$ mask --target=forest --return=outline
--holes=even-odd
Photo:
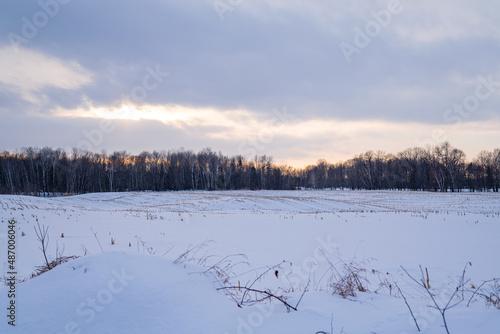
[[[98,192],[150,191],[267,189],[280,190],[315,189],[411,190],[448,192],[465,191],[498,191],[500,186],[500,148],[493,151],[482,151],[472,160],[468,161],[463,151],[445,142],[435,146],[410,148],[396,154],[368,151],[343,162],[331,163],[321,160],[304,168],[295,168],[274,163],[273,158],[265,155],[249,160],[240,155],[227,156],[207,148],[197,153],[187,150],[179,150],[144,152],[138,155],[130,155],[125,152],[95,153],[75,149],[70,154],[61,149],[27,147],[16,151],[0,153],[0,194],[24,194],[40,196],[49,196]]]

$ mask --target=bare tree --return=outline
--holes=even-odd
[[[61,193],[80,193],[110,191],[219,190],[252,189],[298,189],[302,187],[320,189],[328,188],[375,189],[398,189],[456,191],[466,188],[483,191],[498,191],[500,187],[500,149],[481,152],[476,159],[466,164],[465,153],[446,142],[432,148],[412,148],[394,155],[379,151],[368,151],[343,162],[332,164],[321,158],[316,164],[301,168],[274,164],[272,157],[264,155],[247,160],[242,156],[229,157],[208,148],[196,153],[182,149],[149,153],[143,152],[136,156],[121,152],[110,154],[103,152],[99,154],[75,149],[70,155],[59,149],[55,150],[48,148],[24,148],[15,154],[7,152],[0,154],[0,193],[52,194]]]

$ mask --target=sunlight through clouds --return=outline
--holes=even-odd
[[[190,127],[207,128],[217,127],[220,132],[211,132],[207,134],[213,138],[238,139],[246,137],[251,133],[260,127],[265,125],[256,118],[253,113],[243,110],[235,110],[223,111],[213,108],[194,108],[178,105],[143,105],[139,106],[128,104],[124,104],[116,108],[85,106],[87,107],[70,110],[59,108],[53,111],[52,115],[58,117],[71,117],[96,118],[112,120],[141,121],[148,120],[157,121],[178,128],[185,129]]]
[[[272,143],[266,146],[266,153],[275,156],[277,162],[302,167],[314,162],[320,157],[333,161],[352,159],[352,152],[362,152],[368,150],[383,150],[387,152],[396,152],[409,147],[435,145],[442,141],[450,140],[471,153],[477,145],[485,146],[500,135],[500,119],[487,122],[470,122],[459,125],[453,124],[437,125],[414,122],[396,122],[364,119],[355,121],[330,118],[321,118],[307,119],[295,118],[285,123],[275,124],[258,113],[247,110],[221,110],[214,108],[196,108],[179,105],[138,105],[124,104],[115,108],[89,106],[69,110],[60,108],[53,111],[50,117],[71,118],[104,119],[114,121],[128,121],[138,125],[150,121],[155,121],[165,125],[167,132],[174,128],[189,133],[197,133],[207,139],[207,147],[210,140],[226,142],[240,143],[258,136],[262,129],[272,130]],[[436,132],[444,134],[438,138],[433,138],[427,135]]]

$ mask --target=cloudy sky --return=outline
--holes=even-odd
[[[381,150],[394,153],[410,147],[432,145],[446,140],[464,150],[470,160],[481,150],[500,148],[500,3],[496,0],[414,0],[368,1],[346,0],[105,0],[57,0],[23,1],[7,0],[0,3],[0,150],[13,150],[28,146],[88,149],[94,152],[124,150],[134,152],[184,148],[197,151],[207,147],[231,155],[272,155],[276,162],[302,166],[324,158],[333,162],[344,160],[367,150]]]

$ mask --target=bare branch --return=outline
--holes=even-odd
[[[102,252],[104,253],[102,246],[98,238],[97,237],[97,233],[93,231],[95,230],[92,229],[92,227],[90,228],[95,238],[99,245]]]
[[[49,238],[48,231],[49,227],[45,227],[44,225],[40,226],[40,225],[37,218],[36,223],[37,221],[37,226],[34,226],[34,229],[37,236],[38,241],[41,243],[41,249],[46,262],[47,267],[50,269],[50,264],[48,260],[46,252],[47,252],[47,248],[49,243]]]
[[[285,305],[288,311],[291,309],[297,312],[297,308],[287,303],[283,296],[278,296],[268,291],[255,289],[243,286],[228,286],[226,287],[222,287],[217,289],[217,290],[221,290],[234,289],[240,290],[242,289],[249,292],[254,292],[265,296],[266,297],[260,300],[270,299],[273,298],[279,301]]]
[[[407,306],[414,321],[418,331],[420,332],[421,331],[417,321],[409,304],[405,296],[402,291],[396,283],[396,287],[403,298],[405,302],[406,306]]]
[[[401,266],[403,270],[418,286],[423,287],[429,297],[434,304],[433,308],[437,309],[440,313],[447,333],[449,334],[449,331],[445,315],[446,311],[460,304],[464,299],[463,292],[461,297],[456,302],[452,304],[453,300],[455,300],[458,292],[461,290],[468,281],[465,281],[465,275],[467,267],[473,265],[469,261],[465,266],[461,277],[459,282],[454,291],[449,298],[445,306],[440,306],[436,300],[434,294],[430,290],[430,284],[426,284],[426,281],[429,282],[428,275],[427,280],[421,265],[419,266],[421,274],[421,280],[420,282],[411,275],[408,272],[405,268]]]

